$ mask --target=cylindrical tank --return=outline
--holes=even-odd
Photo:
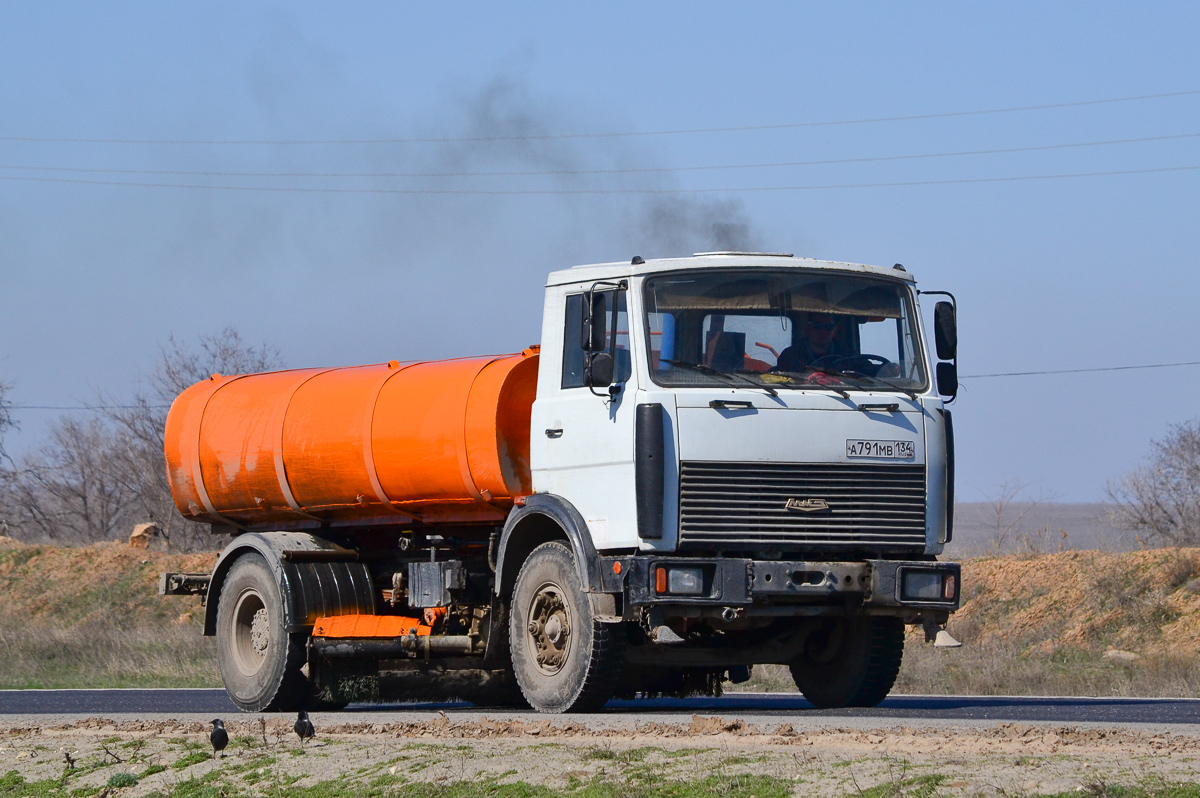
[[[530,493],[529,442],[531,407],[535,397],[538,359],[536,347],[514,355],[326,369],[306,369],[227,377],[218,374],[185,390],[173,403],[166,421],[165,450],[169,483],[175,503],[185,517],[202,522],[246,527],[319,521],[342,524],[423,523],[485,523],[503,520],[515,497]]]

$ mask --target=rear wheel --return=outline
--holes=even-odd
[[[894,683],[902,660],[904,640],[904,625],[899,619],[887,617],[861,617],[846,619],[831,619],[823,621],[809,635],[802,653],[791,664],[791,673],[797,687],[809,702],[818,708],[871,707],[878,705],[888,694]]]
[[[307,696],[308,683],[301,669],[306,661],[305,634],[289,634],[284,625],[284,614],[280,588],[264,558],[257,554],[244,554],[235,561],[222,584],[217,615],[217,649],[219,669],[228,694],[241,709],[249,711],[293,711],[302,707]]]
[[[550,542],[537,547],[525,562],[518,576],[511,603],[509,637],[514,675],[525,698],[535,710],[554,713],[593,711],[603,706],[612,696],[621,671],[623,648],[619,627],[595,621],[570,550],[561,542]]]

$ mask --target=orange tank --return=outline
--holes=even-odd
[[[536,392],[538,352],[533,348],[517,355],[327,369],[306,369],[227,377],[216,375],[185,390],[173,403],[166,422],[165,450],[169,483],[177,507],[187,519],[241,527],[314,523],[372,524],[420,521],[426,523],[485,523],[503,520],[516,497],[530,493],[529,442],[531,408]]]

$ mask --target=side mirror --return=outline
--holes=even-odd
[[[601,351],[592,353],[588,361],[586,377],[587,385],[593,387],[607,387],[612,384],[614,376],[614,359],[609,353]]]
[[[939,362],[936,367],[936,380],[938,393],[951,399],[955,398],[959,387],[956,364],[952,362]]]
[[[955,360],[957,352],[957,331],[955,306],[949,302],[942,301],[936,304],[934,315],[934,330],[937,355],[940,360]]]

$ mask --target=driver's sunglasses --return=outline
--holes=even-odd
[[[834,330],[836,326],[836,322],[828,321],[830,322],[821,322],[811,321],[807,324],[814,329],[830,331]]]

